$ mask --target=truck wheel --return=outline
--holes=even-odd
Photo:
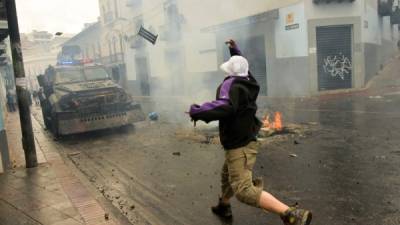
[[[48,115],[44,112],[43,113],[43,118],[45,127],[47,130],[51,130],[51,120]]]
[[[54,138],[58,139],[60,136],[58,128],[58,120],[56,115],[52,115],[51,118],[51,131],[54,137]]]

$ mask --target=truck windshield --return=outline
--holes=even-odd
[[[81,82],[85,80],[82,70],[76,69],[68,69],[66,70],[60,70],[56,72],[55,78],[55,82],[56,84],[74,82]]]
[[[91,68],[86,68],[84,69],[85,73],[85,76],[88,81],[93,80],[99,80],[108,79],[109,77],[105,69],[100,67],[89,67]]]

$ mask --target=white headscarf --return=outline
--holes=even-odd
[[[220,69],[227,73],[229,75],[245,77],[248,76],[249,68],[249,64],[247,60],[247,59],[242,56],[232,56],[227,62],[223,63],[220,67]]]

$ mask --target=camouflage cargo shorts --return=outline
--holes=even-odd
[[[252,206],[259,207],[259,202],[261,194],[263,189],[262,185],[256,187],[253,181],[253,168],[255,164],[258,151],[260,144],[257,142],[250,142],[247,146],[236,149],[226,151],[225,156],[225,162],[222,169],[221,178],[222,183],[221,187],[222,191],[222,197],[226,198],[230,198],[234,196],[240,201],[244,203]]]

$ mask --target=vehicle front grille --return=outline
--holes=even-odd
[[[109,119],[126,117],[127,115],[127,113],[125,112],[119,112],[121,113],[117,113],[99,114],[80,114],[79,117],[81,122],[89,122],[105,120]]]

